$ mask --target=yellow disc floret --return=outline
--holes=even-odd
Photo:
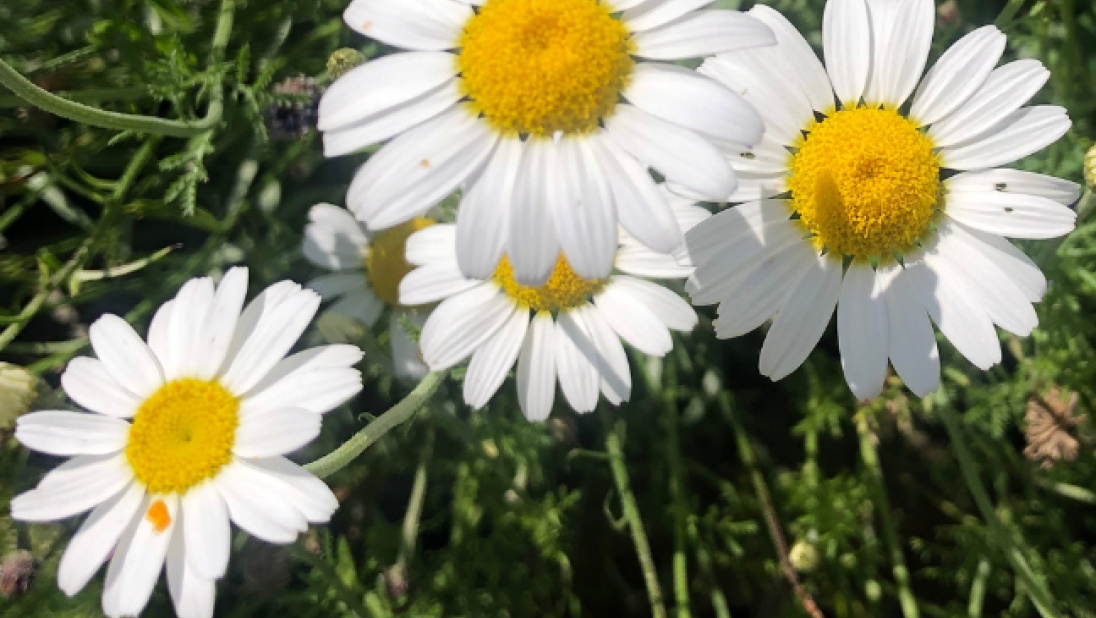
[[[219,383],[194,379],[182,379],[167,383],[142,404],[135,416],[130,431],[126,455],[137,479],[152,493],[182,493],[203,481],[213,477],[231,460],[238,420],[239,401]]]
[[[937,211],[940,193],[939,162],[930,139],[918,131],[914,124],[893,110],[860,108],[836,112],[813,127],[792,159],[788,185],[792,193],[794,209],[814,238],[815,244],[837,254],[861,258],[872,257],[886,259],[911,248],[925,232]]]
[[[374,236],[365,257],[365,267],[370,284],[379,298],[391,306],[400,306],[399,297],[399,286],[402,279],[415,267],[406,261],[405,250],[407,239],[416,232],[436,223],[431,219],[418,217],[400,225],[383,231]]]
[[[599,119],[611,113],[635,66],[630,54],[634,47],[628,29],[611,15],[609,6],[594,0],[489,0],[466,24],[460,43],[459,64],[465,91],[475,111],[482,113],[495,128],[503,132],[550,136],[556,132],[581,133],[596,129]]]
[[[493,276],[493,280],[500,285],[506,294],[517,301],[520,305],[528,307],[536,311],[558,311],[577,307],[586,302],[605,285],[606,280],[589,280],[581,277],[575,273],[561,254],[549,279],[542,285],[537,287],[525,286],[517,282],[508,258],[504,256]]]

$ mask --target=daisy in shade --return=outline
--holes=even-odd
[[[617,272],[603,279],[587,279],[576,273],[564,256],[559,254],[552,274],[542,286],[525,286],[518,282],[509,258],[503,255],[490,279],[482,280],[464,278],[457,265],[458,229],[453,225],[438,225],[416,233],[407,242],[407,260],[420,266],[404,279],[400,287],[402,302],[416,304],[443,301],[428,317],[420,339],[425,360],[433,371],[445,370],[471,357],[464,383],[465,403],[477,409],[483,407],[497,391],[516,361],[519,405],[530,420],[545,420],[553,407],[557,378],[567,402],[580,414],[593,411],[601,394],[615,406],[630,397],[631,381],[628,361],[621,339],[645,354],[661,356],[672,350],[671,330],[690,332],[698,320],[694,310],[674,292],[647,279],[685,279],[693,269],[678,265],[671,255],[654,252],[623,231],[614,258]],[[711,215],[707,210],[665,193],[676,223],[687,230]]]
[[[649,173],[651,169],[709,199],[722,199],[737,187],[734,172],[714,145],[723,144],[740,149],[759,142],[763,127],[759,116],[742,98],[709,78],[666,62],[776,43],[772,31],[755,18],[734,11],[702,9],[714,0],[354,0],[345,12],[345,22],[360,33],[408,52],[383,57],[353,69],[329,88],[321,102],[319,123],[328,157],[345,154],[392,139],[357,172],[347,196],[348,207],[372,229],[384,229],[416,218],[461,186],[464,190],[457,220],[457,258],[461,271],[470,278],[489,278],[505,254],[517,280],[526,285],[542,285],[553,275],[561,251],[575,274],[591,280],[608,278],[613,267],[618,225],[654,250],[668,252],[681,243],[680,230],[669,206]]]
[[[414,232],[434,224],[433,219],[418,217],[392,228],[371,235],[346,209],[329,204],[317,204],[310,211],[303,241],[303,254],[315,265],[335,272],[317,278],[305,284],[327,300],[334,300],[327,311],[355,319],[371,330],[388,307],[389,311],[389,337],[391,342],[394,371],[398,378],[417,379],[424,377],[428,371],[420,358],[418,344],[412,341],[400,323],[405,316],[421,328],[425,314],[399,302],[399,283],[413,267],[404,258],[406,240]]]
[[[288,545],[312,523],[326,523],[339,504],[326,485],[283,456],[318,436],[322,415],[358,393],[362,378],[353,367],[361,358],[361,351],[345,344],[318,348],[285,357],[314,316],[321,299],[314,293],[288,281],[272,285],[244,309],[248,276],[245,268],[230,270],[217,288],[209,278],[191,279],[153,318],[147,343],[121,318],[107,314],[90,326],[90,342],[98,358],[74,358],[61,379],[67,395],[90,412],[41,411],[19,418],[15,437],[30,449],[71,459],[46,475],[37,487],[11,500],[11,517],[20,521],[53,522],[92,511],[71,540],[58,566],[58,586],[69,596],[78,593],[109,558],[102,600],[103,611],[109,617],[136,616],[143,610],[166,563],[167,585],[179,618],[208,618],[213,616],[215,581],[225,575],[230,551],[230,521],[259,539]]]
[[[1038,324],[1033,305],[1045,294],[1046,282],[1038,268],[1005,238],[1040,239],[1062,236],[1073,230],[1076,215],[1066,206],[1078,198],[1077,184],[1002,167],[1056,142],[1071,126],[1064,108],[1025,105],[1047,81],[1048,71],[1036,60],[1019,60],[996,68],[1007,41],[992,25],[971,32],[943,54],[922,78],[932,39],[935,12],[932,0],[829,0],[824,15],[825,69],[801,35],[779,13],[760,5],[750,12],[775,30],[779,46],[718,56],[705,62],[700,70],[741,93],[763,113],[767,133],[757,148],[726,152],[744,178],[732,201],[754,200],[720,213],[687,234],[678,258],[698,267],[687,286],[695,305],[719,304],[718,337],[742,336],[776,315],[761,352],[760,371],[778,381],[799,367],[819,340],[836,308],[842,366],[853,393],[863,401],[881,392],[889,362],[913,392],[923,396],[939,386],[939,358],[931,321],[967,359],[984,371],[1002,359],[995,325],[1024,336]]]

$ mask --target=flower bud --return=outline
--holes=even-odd
[[[16,418],[28,412],[37,395],[38,380],[35,376],[22,367],[5,363],[0,363],[0,430],[10,430],[14,425]]]
[[[327,64],[327,71],[330,77],[334,80],[344,75],[351,70],[364,63],[366,59],[359,51],[349,48],[342,48],[335,51],[329,58]]]
[[[1084,174],[1088,187],[1093,190],[1096,190],[1096,143],[1087,152],[1084,161]]]
[[[37,573],[38,564],[34,557],[28,551],[18,550],[5,557],[0,568],[0,594],[9,599],[17,598],[25,594],[33,583]]]
[[[821,560],[820,553],[814,544],[804,540],[798,540],[793,546],[789,553],[789,560],[792,566],[796,571],[806,573],[815,570],[818,566]]]

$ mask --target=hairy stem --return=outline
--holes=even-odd
[[[394,428],[409,420],[425,405],[440,386],[445,376],[445,372],[435,372],[427,375],[406,397],[348,440],[336,450],[304,467],[313,474],[321,478],[330,476],[350,463],[370,446]]]

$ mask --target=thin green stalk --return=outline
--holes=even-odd
[[[410,497],[402,526],[402,539],[397,561],[397,567],[406,568],[417,542],[418,531],[422,513],[427,485],[427,467],[430,461],[433,450],[434,434],[433,428],[429,428],[425,439],[420,450],[419,461],[416,470]]]
[[[118,102],[138,100],[151,96],[147,87],[125,87],[123,88],[102,88],[52,93],[67,101],[85,103]],[[13,96],[0,97],[0,109],[22,107],[26,105],[27,101],[21,97]]]
[[[664,409],[664,416],[666,448],[669,471],[669,486],[671,497],[674,532],[673,581],[674,586],[675,608],[678,618],[690,618],[689,582],[686,552],[686,503],[683,493],[683,478],[679,434],[678,411],[672,400],[672,395],[666,395],[667,400]]]
[[[330,476],[350,463],[370,446],[393,429],[410,419],[425,405],[440,386],[446,374],[442,372],[435,372],[427,375],[406,397],[352,437],[336,450],[321,458],[305,466],[306,470],[321,478]]]
[[[975,577],[972,584],[968,607],[968,618],[981,618],[986,586],[991,570],[991,566],[989,560],[983,557],[979,562]]]
[[[917,602],[911,590],[909,573],[894,522],[891,516],[891,508],[885,486],[883,473],[864,411],[856,415],[856,425],[859,437],[860,454],[871,482],[870,484],[874,502],[882,527],[892,566],[892,573],[898,589],[898,596],[903,615],[907,618],[919,618]]]
[[[726,598],[723,592],[719,587],[715,576],[710,553],[701,541],[695,521],[689,521],[688,526],[689,541],[695,548],[696,559],[701,575],[707,582],[710,599],[716,618],[732,618]],[[716,479],[721,482],[721,479]]]
[[[106,111],[63,98],[36,86],[8,64],[0,59],[0,83],[6,87],[23,100],[50,113],[81,123],[103,128],[175,137],[193,137],[209,131],[221,121],[224,109],[224,94],[222,85],[219,81],[210,89],[210,99],[205,117],[197,120],[169,120],[156,117]],[[231,33],[236,0],[223,0],[212,45],[211,64],[221,61]]]
[[[1037,479],[1036,484],[1041,487],[1067,498],[1088,504],[1096,504],[1096,493],[1089,489],[1062,482],[1055,482],[1048,479]]]
[[[1026,0],[1010,0],[1007,5],[1003,8],[998,17],[995,21],[995,25],[1002,30],[1006,30],[1011,24],[1015,18],[1015,16],[1023,5]]]
[[[631,533],[643,574],[653,618],[667,618],[666,611],[656,569],[649,544],[635,498],[631,489],[622,449],[620,436],[624,433],[625,423],[619,420],[614,428],[609,426],[610,421],[607,415],[602,415],[606,426],[606,448],[610,458],[610,467],[620,500],[623,514]]]
[[[1033,572],[1022,550],[1014,544],[1011,534],[1000,521],[988,494],[979,477],[976,465],[964,439],[959,420],[949,406],[943,405],[936,409],[937,414],[944,423],[952,443],[953,449],[968,487],[996,544],[1009,560],[1017,576],[1038,612],[1045,618],[1059,618],[1060,615],[1054,607],[1054,600],[1043,579]]]

